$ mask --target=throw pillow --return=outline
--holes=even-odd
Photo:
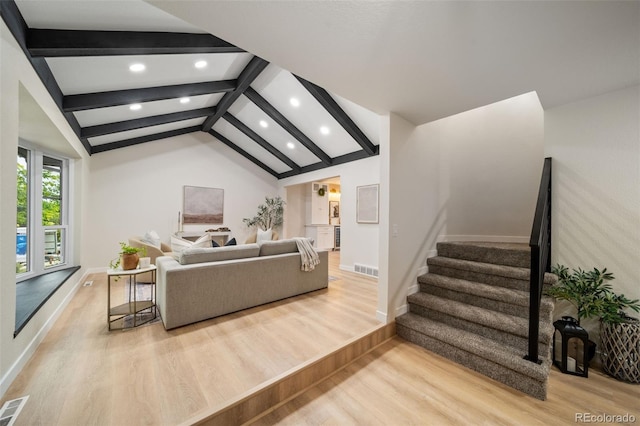
[[[211,246],[214,247],[220,247],[219,243],[218,243],[214,240],[212,238],[211,242]]]
[[[171,236],[171,247],[172,251],[177,253],[181,252],[187,248],[194,247],[211,247],[212,245],[211,238],[209,234],[205,234],[200,237],[194,242],[175,236]]]
[[[141,239],[141,241],[145,243],[153,246],[159,248],[161,247],[161,241],[160,237],[155,230],[149,230],[151,231],[147,231]]]
[[[236,239],[234,238],[233,238],[230,240],[226,243],[225,242],[225,246],[232,246],[237,245]]]
[[[273,232],[272,229],[267,229],[269,230],[264,231],[258,227],[257,232],[256,243],[260,244],[261,242],[266,241],[271,241]]]

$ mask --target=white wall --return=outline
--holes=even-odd
[[[426,271],[426,258],[435,254],[435,245],[438,240],[464,240],[527,241],[530,233],[543,161],[543,111],[534,92],[416,127],[393,113],[389,118],[389,147],[388,198],[389,211],[388,224],[381,228],[389,242],[387,288],[380,286],[380,291],[388,294],[379,296],[378,317],[387,321],[405,311],[406,295],[417,290],[416,277]],[[383,171],[383,183],[388,179]]]
[[[85,262],[92,267],[106,267],[111,259],[116,257],[119,249],[118,242],[127,240],[129,236],[141,235],[150,230],[156,230],[164,242],[170,242],[170,235],[178,230],[178,212],[183,210],[183,185],[219,188],[224,189],[224,225],[184,225],[184,231],[201,230],[223,226],[229,227],[238,243],[242,243],[251,232],[242,222],[243,218],[252,217],[257,211],[257,206],[264,202],[264,197],[277,195],[277,180],[206,133],[198,132],[93,155],[90,160],[90,185],[91,191],[87,205],[88,222],[84,234],[85,247],[90,251]]]
[[[56,151],[63,150],[66,154],[75,153],[76,158],[71,165],[73,197],[76,205],[72,213],[75,219],[68,230],[74,235],[73,242],[77,243],[82,232],[82,200],[86,189],[83,184],[86,178],[86,160],[88,156],[48,93],[3,21],[1,21],[0,70],[0,141],[0,186],[2,197],[0,207],[0,396],[4,393],[13,379],[28,360],[81,281],[87,265],[83,263],[82,250],[76,250],[71,259],[73,265],[83,265],[82,269],[74,274],[71,279],[61,286],[25,326],[18,336],[14,339],[16,288],[15,263],[16,190],[16,160],[19,131],[20,90],[21,85],[37,103],[48,119],[61,135],[64,146],[59,143],[55,146]],[[50,149],[44,140],[41,148]]]
[[[553,214],[552,263],[561,263],[571,268],[581,267],[588,270],[605,267],[617,277],[611,283],[616,291],[632,298],[640,298],[640,85],[630,88],[587,99],[545,111],[545,146],[546,154],[553,157]]]
[[[376,184],[380,182],[380,156],[369,157],[369,158],[326,168],[316,171],[284,179],[279,181],[280,193],[285,198],[288,194],[287,188],[304,183],[319,181],[340,175],[340,188],[341,192],[340,203],[341,246],[340,255],[340,268],[352,271],[355,263],[378,267],[378,243],[379,229],[378,224],[356,224],[356,187],[371,184]]]

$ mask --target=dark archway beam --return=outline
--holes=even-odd
[[[193,96],[217,93],[226,93],[235,90],[237,84],[237,80],[226,80],[222,81],[217,81],[154,87],[82,94],[63,96],[63,108],[65,112],[70,112],[79,111],[138,103]]]
[[[223,118],[259,145],[292,169],[297,172],[300,172],[300,167],[292,160],[270,144],[264,139],[243,123],[229,113],[225,113]]]
[[[204,108],[146,117],[135,119],[86,127],[82,128],[81,132],[83,137],[88,138],[137,129],[159,125],[202,117],[209,115],[216,110],[213,108]]]
[[[265,99],[256,91],[250,87],[243,94],[248,98],[262,110],[271,118],[310,151],[327,166],[332,164],[332,159],[310,139]]]
[[[27,47],[31,55],[35,57],[111,56],[118,55],[188,54],[197,53],[236,53],[245,51],[229,43],[210,34],[175,33],[167,32],[108,31],[61,30],[53,29],[29,29],[27,33]]]
[[[377,146],[376,150],[373,155],[371,155],[363,150],[361,150],[346,154],[333,158],[333,165],[337,165],[346,163],[371,157],[380,153]],[[289,177],[322,169],[328,167],[321,162],[302,167],[299,171],[293,171],[293,170],[281,173],[278,175],[278,179],[283,179]]]
[[[334,118],[352,137],[362,148],[366,152],[370,155],[374,155],[376,147],[345,112],[337,103],[326,90],[298,76],[295,76],[298,80],[314,97]]]
[[[20,46],[23,52],[52,98],[89,155],[92,155],[92,148],[87,139],[81,136],[81,128],[77,120],[73,114],[69,112],[65,112],[63,108],[63,94],[54,77],[45,59],[32,57],[27,48],[27,34],[29,29],[14,1],[4,0],[0,0],[0,14],[5,23]]]
[[[203,124],[202,130],[208,132],[219,119],[226,114],[231,105],[245,92],[250,85],[266,67],[270,63],[256,56],[255,55],[240,74],[237,80],[237,85],[234,91],[226,93],[220,101],[217,106],[216,112],[205,120]]]
[[[278,173],[262,162],[235,144],[225,137],[214,130],[210,130],[208,133],[244,157],[275,177],[278,178]]]
[[[168,131],[119,141],[97,145],[93,146],[92,150],[94,154],[127,147],[143,143],[164,139],[185,134],[199,132],[200,130],[200,125]]]

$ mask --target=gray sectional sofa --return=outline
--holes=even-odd
[[[252,244],[211,248],[189,248],[174,256],[164,256],[156,258],[157,274],[157,304],[165,328],[170,329],[324,288],[328,287],[328,252],[319,251],[320,263],[313,271],[305,272],[301,270],[301,258],[295,240],[281,240]]]

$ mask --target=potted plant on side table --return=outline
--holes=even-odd
[[[139,253],[146,255],[146,247],[133,247],[124,242],[120,242],[121,249],[117,258],[110,261],[109,265],[111,269],[116,269],[120,266],[122,266],[122,270],[132,270],[137,268],[139,259]]]
[[[640,325],[637,319],[627,316],[624,309],[630,309],[636,312],[640,312],[640,304],[638,299],[634,300],[628,299],[622,294],[616,294],[609,283],[615,277],[605,268],[601,271],[595,268],[591,271],[585,271],[580,268],[574,269],[570,273],[568,267],[558,264],[551,271],[558,276],[558,284],[545,290],[545,294],[560,300],[566,300],[576,307],[579,325],[581,319],[590,318],[600,318],[602,349],[601,353],[604,371],[618,379],[636,383],[640,382]],[[595,343],[593,349],[595,354]]]

